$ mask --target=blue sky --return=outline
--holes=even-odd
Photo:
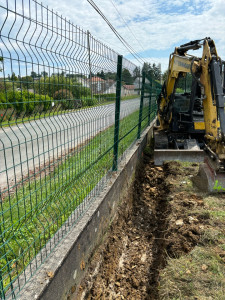
[[[215,40],[218,54],[225,60],[225,0],[140,0],[95,0],[95,2],[113,25],[143,59],[152,63],[161,63],[162,67],[162,71],[167,70],[169,55],[176,47],[191,40],[200,39],[209,36]],[[51,0],[45,0],[44,4],[65,17],[76,25],[81,26],[84,30],[88,30],[99,40],[107,44],[117,52],[132,60],[134,63],[139,64],[128,52],[126,48],[120,42],[103,20],[86,0],[65,0],[61,1]],[[10,5],[15,5],[15,0],[9,0]],[[0,4],[5,5],[5,0],[0,0]],[[17,0],[17,3],[22,3],[22,0]]]

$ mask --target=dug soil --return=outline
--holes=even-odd
[[[160,299],[159,290],[159,279],[160,271],[165,267],[168,257],[178,257],[192,250],[194,246],[198,243],[201,232],[201,226],[207,221],[207,217],[200,220],[193,215],[187,212],[187,208],[197,208],[203,205],[202,197],[195,191],[192,185],[191,178],[197,173],[198,167],[195,163],[184,166],[177,162],[169,162],[160,167],[155,166],[150,156],[145,154],[136,174],[136,178],[132,187],[128,195],[121,204],[118,210],[118,214],[111,225],[102,245],[95,253],[91,260],[87,274],[80,286],[76,299],[131,299],[135,300],[142,299]]]

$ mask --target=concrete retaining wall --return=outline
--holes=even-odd
[[[102,193],[92,203],[89,208],[76,225],[61,242],[46,260],[45,262],[32,278],[32,279],[21,292],[19,299],[63,300],[68,298],[68,294],[73,298],[81,280],[85,274],[88,261],[94,250],[100,243],[115,214],[118,205],[127,192],[134,178],[136,166],[142,155],[143,150],[152,135],[153,129],[153,123],[145,131],[139,140],[126,155],[119,165],[118,171],[114,173],[110,181]]]

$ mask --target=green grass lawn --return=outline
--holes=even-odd
[[[189,206],[183,206],[185,212],[182,216],[183,221],[193,215],[195,220],[193,224],[186,225],[186,234],[182,236],[188,237],[188,226],[193,229],[194,234],[194,228],[198,228],[201,234],[197,244],[193,248],[190,252],[177,257],[167,257],[167,265],[160,271],[159,294],[159,299],[172,300],[207,300],[212,299],[221,300],[225,299],[224,293],[225,289],[225,197],[224,193],[217,193],[211,194],[199,191],[195,186],[188,173],[179,180],[184,180],[186,188],[182,185],[177,185],[176,193],[182,195],[181,204],[186,199],[191,200],[193,194],[201,200],[200,205]],[[185,165],[183,162],[179,169],[179,173]],[[177,214],[180,213],[177,209]],[[178,217],[181,218],[181,213]]]

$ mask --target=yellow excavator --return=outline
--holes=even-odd
[[[160,150],[165,159],[170,158],[165,155],[177,149],[175,156],[179,157],[183,149],[186,156],[196,156],[198,151],[205,160],[200,169],[200,174],[207,178],[208,191],[225,191],[225,113],[224,109],[225,107],[223,71],[224,63],[218,55],[214,41],[210,38],[205,38],[201,40],[195,40],[175,48],[175,50],[170,56],[167,78],[162,88],[161,94],[158,99],[158,110],[157,119],[158,125],[155,131],[155,150]],[[187,74],[191,74],[192,82],[190,91],[182,94],[176,93],[176,88],[181,78],[185,78]],[[202,53],[201,57],[188,54],[188,50],[197,50],[202,48]]]

